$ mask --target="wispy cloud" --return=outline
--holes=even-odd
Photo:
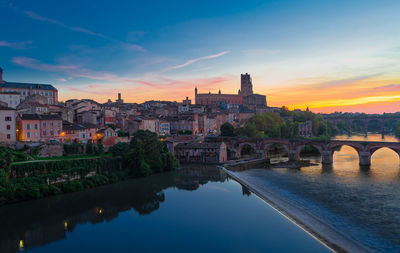
[[[0,47],[7,47],[15,49],[27,49],[30,47],[28,46],[32,44],[32,41],[13,42],[3,41],[5,40],[0,40]]]
[[[376,73],[367,75],[363,75],[344,79],[329,81],[318,85],[331,86],[344,85],[352,83],[359,81],[370,79],[375,77],[380,76],[384,74],[383,72],[379,73]]]
[[[197,62],[204,60],[206,60],[220,57],[229,53],[231,52],[229,51],[225,51],[215,54],[201,57],[193,59],[187,60],[185,63],[181,64],[166,68],[162,71],[162,73],[186,67]]]
[[[104,87],[104,84],[100,84],[92,83],[94,84],[90,84],[89,83],[88,88],[99,88]]]
[[[386,85],[373,88],[373,90],[378,91],[400,91],[400,84],[388,84],[390,85]]]
[[[68,81],[64,78],[58,78],[56,80],[61,82],[65,82]]]
[[[81,27],[71,26],[64,23],[60,21],[43,16],[40,15],[32,11],[23,11],[24,14],[28,17],[32,19],[52,24],[74,31],[101,38],[105,39],[110,41],[119,43],[124,46],[124,48],[129,50],[142,51],[140,52],[146,51],[142,46],[125,42],[109,37],[101,33],[95,32],[85,28]]]
[[[75,77],[79,77],[84,78],[95,80],[100,80],[110,82],[119,82],[122,84],[141,84],[152,87],[155,87],[155,85],[149,82],[134,79],[127,77],[119,76],[115,74],[103,72],[100,72],[84,68],[80,66],[76,65],[66,65],[48,64],[40,62],[36,59],[25,57],[12,57],[12,62],[18,65],[28,68],[42,71],[62,73]]]

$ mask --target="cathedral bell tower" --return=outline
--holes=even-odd
[[[249,74],[247,73],[245,74],[241,74],[241,94],[244,96],[252,95],[253,93],[253,89],[252,80]]]

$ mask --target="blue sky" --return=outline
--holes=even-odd
[[[0,1],[0,22],[2,26],[0,40],[0,65],[4,70],[4,79],[8,81],[18,81],[51,83],[59,89],[60,99],[77,98],[92,98],[103,101],[121,91],[126,101],[141,102],[148,99],[180,100],[186,96],[193,97],[193,90],[196,85],[201,92],[216,91],[236,92],[239,87],[240,73],[249,72],[252,76],[256,92],[268,95],[268,103],[274,106],[304,107],[309,106],[321,111],[344,110],[388,111],[394,105],[399,106],[397,94],[400,90],[400,1],[392,1],[195,1]],[[316,94],[321,89],[327,92]]]

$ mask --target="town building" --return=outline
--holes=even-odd
[[[15,109],[20,103],[21,102],[21,98],[20,93],[16,92],[0,92],[0,101],[6,103],[8,107],[13,108]]]
[[[16,126],[17,130],[17,140],[21,141],[32,142],[48,142],[52,140],[59,140],[59,137],[62,131],[62,118],[58,115],[50,115],[28,114],[17,115]]]
[[[170,122],[169,122],[165,120],[160,120],[159,123],[159,127],[158,134],[161,135],[170,135]]]
[[[312,137],[312,129],[313,131],[312,124],[312,120],[307,120],[306,122],[302,123],[301,122],[298,126],[299,135],[302,137],[308,138]]]
[[[14,82],[10,82],[3,80],[3,71],[0,67],[0,93],[19,93],[20,99],[18,103],[24,100],[28,96],[35,94],[43,95],[47,100],[47,104],[58,104],[58,90],[53,86],[49,84],[27,83]],[[13,106],[16,100],[17,98],[13,100]]]
[[[64,121],[63,124],[63,131],[60,135],[60,142],[67,143],[92,143],[96,142],[96,133],[99,129],[96,125],[87,123],[85,124],[77,124]]]
[[[95,137],[96,141],[100,143],[102,143],[105,148],[108,148],[114,145],[118,142],[118,135],[116,131],[109,127],[103,127],[96,132]]]
[[[198,119],[198,114],[180,114],[180,115],[173,117],[167,117],[164,119],[170,122],[170,130],[171,134],[190,134],[197,135],[199,132],[198,126],[199,128]]]
[[[227,161],[227,145],[223,142],[218,143],[210,142],[191,142],[189,143],[181,143],[177,144],[174,148],[175,156],[182,162],[189,162],[208,163],[215,164],[222,163]]]
[[[1,105],[0,106],[0,143],[4,143],[8,144],[13,143],[16,141],[16,110],[13,108],[8,107]]]

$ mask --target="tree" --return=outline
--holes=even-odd
[[[118,137],[128,137],[129,135],[130,134],[122,130],[119,130],[117,131]]]
[[[149,165],[145,160],[145,154],[143,142],[139,139],[138,138],[134,140],[131,142],[132,150],[130,156],[131,160],[130,161],[130,171],[133,176],[140,177],[144,177],[152,174],[152,172]]]
[[[133,176],[145,176],[154,172],[158,172],[175,169],[179,164],[174,155],[168,151],[165,143],[160,141],[158,135],[147,130],[138,130],[132,137],[130,144],[124,143],[119,143],[110,148],[110,151],[113,156],[118,156],[122,157],[125,166],[129,167]]]
[[[248,122],[242,130],[242,135],[249,137],[255,137],[257,134],[257,129],[255,123],[249,122]]]
[[[396,127],[395,134],[396,136],[400,138],[400,122],[398,122]]]
[[[129,157],[131,150],[130,146],[128,143],[124,142],[120,142],[111,147],[109,151],[112,155],[116,157],[118,156],[122,158],[123,167],[124,166],[128,166],[129,164]]]
[[[92,143],[90,142],[89,141],[86,145],[86,154],[90,155],[94,153],[94,148]]]
[[[220,128],[221,132],[221,136],[234,136],[234,126],[228,122],[224,122],[226,123],[222,124]]]

